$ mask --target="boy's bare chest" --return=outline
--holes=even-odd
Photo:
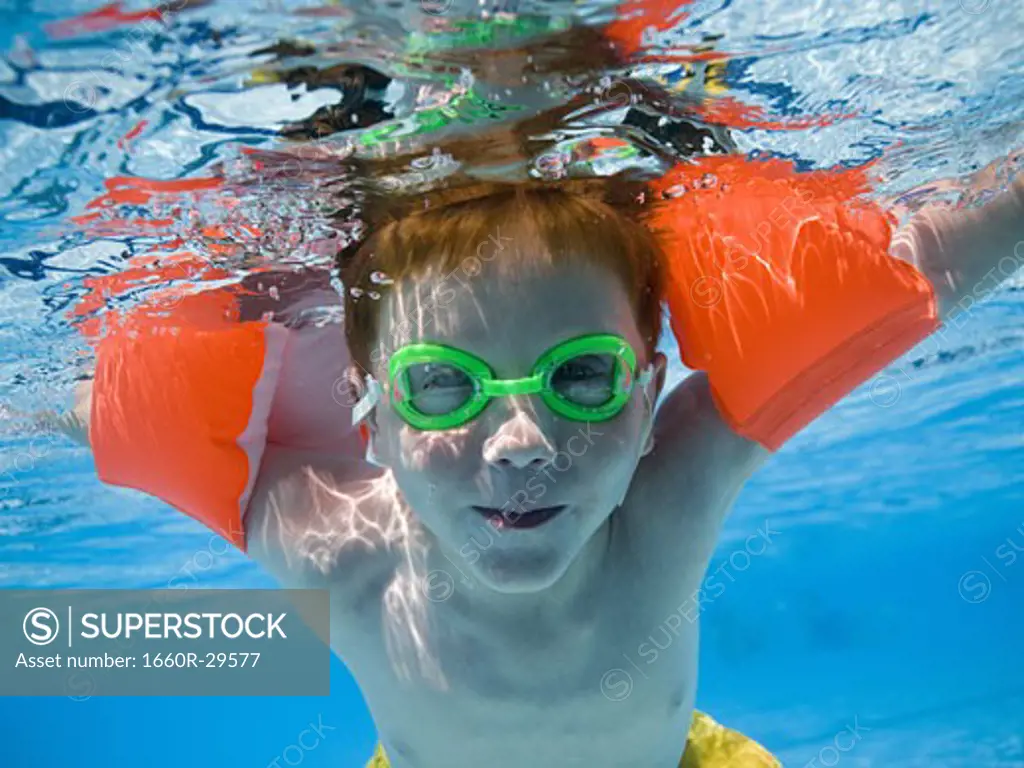
[[[487,622],[461,611],[457,593],[442,599],[446,591],[427,591],[417,607],[398,597],[416,595],[385,579],[359,601],[357,609],[335,632],[335,643],[363,690],[394,767],[531,765],[675,766],[682,751],[692,710],[696,682],[697,624],[684,618],[667,593],[664,578],[639,568],[623,568],[617,577],[607,579],[593,599],[558,611]],[[453,584],[454,589],[471,589],[465,584]]]

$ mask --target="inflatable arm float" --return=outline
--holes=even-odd
[[[245,318],[255,300],[237,285],[180,298],[170,310],[142,305],[105,330],[97,345],[88,435],[101,481],[141,490],[183,511],[245,551],[244,516],[267,445],[331,452],[361,458],[365,449],[352,421],[344,382],[349,360],[341,324],[291,326],[287,323]],[[341,304],[336,292],[314,288],[287,311],[292,318],[306,308]]]
[[[682,360],[689,368],[706,371],[718,411],[733,430],[774,450],[844,396],[939,327],[937,304],[932,284],[911,264],[890,256],[891,223],[879,207],[854,197],[866,185],[860,171],[796,173],[783,161],[754,162],[734,157],[713,157],[694,165],[679,165],[650,187],[655,200],[648,221],[657,234],[667,258],[667,301]]]

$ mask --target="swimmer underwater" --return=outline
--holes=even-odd
[[[227,328],[196,321],[194,332],[110,337],[98,349],[95,380],[81,388],[76,408],[60,422],[67,433],[92,447],[101,480],[152,492],[231,540],[287,587],[328,589],[331,599],[331,646],[357,679],[378,729],[380,745],[369,765],[420,768],[778,766],[766,749],[696,710],[700,589],[725,518],[747,481],[789,437],[945,322],[955,322],[1024,264],[1024,178],[979,209],[925,210],[890,237],[885,217],[848,195],[808,193],[801,174],[727,155],[636,184],[623,178],[473,183],[387,204],[370,216],[367,236],[338,255],[344,300],[319,280],[270,323],[251,305]],[[652,675],[623,698],[608,694],[606,676],[666,618],[688,604],[695,607]],[[656,350],[666,304],[684,361],[695,372],[666,393],[666,357]],[[747,235],[781,206],[790,221],[774,223],[764,250],[732,259],[725,226]],[[344,301],[345,329],[301,322],[303,309]],[[694,191],[710,168],[720,181],[704,202]],[[339,397],[339,378],[353,386]]]
[[[372,463],[359,450],[266,444],[236,542],[287,587],[328,589],[331,596],[331,644],[358,681],[378,728],[381,746],[373,764],[409,768],[497,766],[754,766],[778,764],[762,747],[695,711],[699,621],[681,622],[678,639],[660,656],[658,671],[621,701],[605,696],[602,678],[666,616],[698,595],[724,519],[744,484],[771,456],[771,450],[728,424],[707,373],[696,371],[670,392],[663,392],[666,359],[656,351],[663,295],[657,242],[641,226],[592,194],[526,185],[497,185],[476,197],[418,210],[383,226],[343,265],[346,285],[381,291],[380,300],[346,296],[346,343],[357,375],[371,374],[359,405]],[[927,279],[927,311],[952,321],[1019,267],[1024,230],[1024,183],[976,210],[922,214],[893,238],[889,259]],[[136,443],[129,423],[98,436],[97,420],[113,421],[87,392],[78,407],[80,435],[90,434],[102,478],[135,488],[156,488],[99,456],[118,440],[128,453]],[[320,330],[310,331],[316,352],[305,364],[334,369],[345,353]],[[161,381],[135,421],[157,422],[176,392]],[[177,505],[218,530],[209,509]],[[192,483],[172,461],[169,482]],[[296,370],[297,392],[317,373]],[[163,459],[147,448],[134,463]],[[391,285],[369,280],[376,270],[389,275]],[[478,256],[471,269],[452,279],[453,271]],[[107,402],[123,418],[135,410]],[[795,338],[775,343],[780,357]],[[103,380],[102,348],[95,387]],[[340,408],[329,398],[323,415]]]

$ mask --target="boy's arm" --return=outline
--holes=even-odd
[[[351,521],[337,519],[345,516],[346,506],[338,501],[365,491],[378,471],[364,462],[316,451],[292,450],[272,445],[267,448],[245,517],[246,540],[249,556],[259,563],[286,588],[329,588],[335,594],[340,586],[352,590],[361,571],[352,561],[358,558],[358,542],[345,540],[344,531],[352,529]],[[40,422],[63,433],[81,445],[89,447],[88,432],[92,379],[76,385],[74,407],[65,414],[47,413],[36,417]],[[338,579],[335,570],[342,559],[346,562],[344,579]]]
[[[302,273],[288,272],[260,273],[244,280],[242,285],[250,289],[240,296],[240,311],[242,320],[259,319],[266,311],[273,311],[280,322],[289,323],[298,311],[314,304],[317,297],[327,295],[330,290],[329,273],[325,270],[310,270]],[[81,446],[90,447],[89,430],[94,379],[92,371],[87,371],[88,378],[76,384],[74,392],[74,405],[67,412],[45,411],[35,415],[36,422],[41,426],[59,432]]]
[[[60,413],[53,411],[44,411],[35,415],[35,422],[41,427],[59,432],[81,446],[90,447],[89,438],[89,427],[93,380],[89,379],[78,383],[75,388],[74,404],[70,410],[64,413]]]
[[[935,291],[940,317],[947,322],[970,313],[973,306],[1024,265],[1024,175],[1006,191],[981,208],[968,210],[927,209],[917,215],[894,237],[890,252],[897,257],[914,264],[931,282]]]
[[[750,476],[765,463],[772,453],[765,448],[730,429],[715,406],[708,378],[704,372],[696,371],[682,381],[664,398],[655,416],[653,451],[646,459],[653,474],[661,479],[654,486],[659,493],[675,491],[674,498],[714,505],[734,498]]]
[[[313,540],[317,528],[315,502],[305,475],[307,468],[321,476],[335,474],[318,457],[295,451],[270,447],[261,464],[260,471],[244,520],[247,554],[264,567],[286,588],[315,588],[325,586],[329,579],[330,568]]]
[[[715,407],[707,375],[699,370],[688,376],[663,398],[655,416],[653,448],[641,461],[633,480],[626,505],[631,511],[626,520],[630,536],[648,557],[656,558],[660,552],[666,557],[666,569],[686,568],[709,557],[714,548],[722,522],[745,483],[772,455],[766,448],[738,434],[728,426]]]
[[[247,553],[287,588],[327,588],[336,596],[358,593],[360,584],[364,583],[385,544],[380,538],[384,527],[373,523],[382,518],[378,511],[387,508],[381,469],[361,461],[321,451],[301,450],[270,446],[261,464],[260,471],[244,520]]]
[[[973,305],[1024,265],[1024,177],[981,209],[962,211],[930,210],[921,213],[894,237],[890,254],[914,264],[934,287],[940,318],[948,321],[969,313]],[[649,498],[670,498],[678,502],[668,506],[685,506],[688,501],[705,508],[728,510],[716,501],[734,498],[748,478],[767,461],[772,452],[757,443],[738,434],[728,426],[715,405],[707,375],[697,371],[666,396],[656,415],[654,449],[638,468],[637,487]]]

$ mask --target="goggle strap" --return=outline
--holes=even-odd
[[[654,368],[653,364],[649,364],[640,374],[638,378],[638,383],[640,387],[645,388],[649,384],[653,377],[654,373]]]
[[[376,406],[382,397],[383,389],[377,380],[367,374],[364,378],[366,386],[366,391],[362,398],[354,405],[352,412],[352,422],[353,426],[360,424],[366,417]]]

